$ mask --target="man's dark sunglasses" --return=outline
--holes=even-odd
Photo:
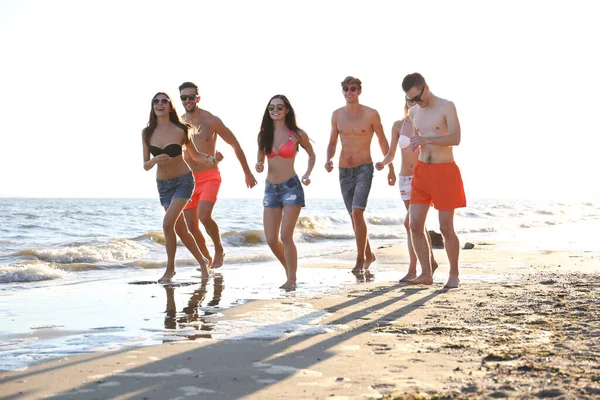
[[[185,95],[181,95],[180,98],[183,101],[190,100],[194,100],[196,99],[198,95],[195,94],[191,94],[187,95],[183,94]]]
[[[409,103],[417,103],[421,102],[421,96],[422,96],[424,92],[425,87],[424,85],[419,95],[411,99],[406,96],[405,97],[405,101]]]
[[[352,92],[354,92],[358,90],[358,87],[356,86],[347,87],[349,86],[343,86],[342,88],[344,92],[347,92],[349,90]]]

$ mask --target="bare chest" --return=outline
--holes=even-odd
[[[364,136],[368,136],[372,135],[373,131],[372,125],[370,123],[366,118],[356,117],[346,117],[339,120],[337,124],[338,132],[343,135]]]
[[[420,110],[417,114],[413,116],[414,127],[418,130],[421,136],[439,136],[448,134],[448,128],[446,120],[443,114],[434,110]]]

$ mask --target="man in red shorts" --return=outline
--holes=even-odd
[[[409,115],[417,132],[411,139],[411,148],[414,152],[420,146],[420,153],[414,173],[410,203],[410,225],[415,251],[422,267],[422,274],[408,283],[413,284],[429,285],[433,284],[429,244],[425,236],[425,223],[428,211],[432,204],[439,213],[440,230],[443,236],[450,266],[449,278],[445,286],[447,288],[455,288],[459,286],[459,273],[458,264],[460,244],[453,225],[454,209],[467,206],[460,171],[454,161],[452,146],[459,145],[461,137],[460,125],[454,103],[436,96],[431,92],[422,75],[414,73],[406,76],[401,84],[408,104],[416,106],[410,108]]]
[[[196,162],[189,157],[186,152],[183,157],[194,173],[195,187],[192,198],[184,210],[185,219],[189,229],[196,240],[198,246],[203,255],[208,258],[212,268],[220,268],[223,264],[224,253],[218,225],[213,219],[212,214],[221,182],[220,172],[212,156],[210,160],[214,163]],[[244,171],[246,186],[251,189],[257,183],[249,167],[244,153],[236,137],[224,124],[221,119],[207,111],[199,108],[197,105],[200,99],[197,85],[191,82],[184,82],[179,88],[181,100],[186,112],[181,116],[183,120],[195,126],[198,130],[198,134],[194,135],[193,139],[198,151],[213,156],[215,155],[217,138],[220,137],[232,147]],[[199,228],[198,219],[202,223],[213,242],[215,252],[214,257],[210,257],[205,240]]]

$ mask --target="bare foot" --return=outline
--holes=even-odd
[[[295,290],[297,285],[295,281],[286,281],[281,287],[280,285],[280,289],[283,289],[288,291],[293,290]]]
[[[411,285],[432,285],[433,281],[432,276],[428,275],[425,275],[421,274],[421,275],[414,279],[408,282]]]
[[[357,263],[353,269],[350,271],[354,274],[360,273],[364,273],[365,268],[363,265],[363,264],[357,262]]]
[[[459,276],[450,276],[444,288],[458,288],[459,286],[460,281],[458,277]]]
[[[221,251],[222,252],[215,253],[214,258],[211,264],[211,267],[215,269],[219,268],[223,265],[225,253]]]
[[[406,283],[417,278],[416,273],[412,273],[408,272],[404,277],[399,280],[399,283]]]
[[[208,268],[207,266],[203,266],[201,267],[196,269],[196,270],[201,272],[201,276],[204,278],[207,277],[205,278],[209,277],[210,273]]]
[[[432,275],[438,268],[438,264],[432,257],[431,263],[432,271]]]
[[[171,282],[172,278],[176,275],[176,271],[169,271],[167,270],[164,274],[158,281],[159,284],[167,283]]]
[[[366,256],[364,264],[364,269],[369,269],[370,265],[374,262],[376,261],[376,257],[374,253],[370,253],[372,254],[370,256]]]

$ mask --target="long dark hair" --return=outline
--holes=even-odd
[[[172,100],[169,95],[164,92],[157,92],[152,98],[153,101],[158,95],[162,95],[166,96],[169,100],[170,105],[170,109],[169,118],[171,122],[180,128],[184,130],[185,134],[185,139],[184,144],[188,143],[193,126],[184,122],[179,118]],[[155,130],[157,126],[157,117],[154,111],[154,107],[151,100],[151,109],[148,123],[146,127],[142,130],[144,142],[149,146],[150,139]]]
[[[277,98],[283,101],[288,111],[285,117],[285,126],[296,136],[299,129],[297,125],[295,114],[294,110],[286,96],[280,94],[276,94],[270,99],[265,109],[259,134],[258,135],[258,147],[267,153],[272,151],[274,136],[274,124],[269,112],[268,107],[272,100]]]

